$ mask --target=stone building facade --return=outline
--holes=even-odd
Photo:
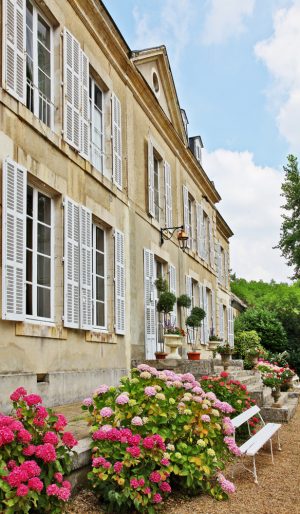
[[[0,126],[2,289],[0,357],[1,409],[13,387],[20,385],[41,393],[49,405],[81,399],[103,381],[113,384],[129,369],[132,358],[153,358],[161,333],[161,325],[156,310],[157,293],[154,282],[159,275],[164,275],[176,296],[187,292],[194,304],[202,306],[207,314],[199,339],[205,356],[209,335],[214,333],[226,340],[233,340],[232,311],[230,302],[229,263],[229,242],[232,232],[216,208],[221,197],[202,167],[201,150],[203,146],[200,136],[188,138],[187,117],[180,108],[165,46],[132,53],[101,1],[95,0],[1,0],[1,51]],[[161,244],[161,228],[183,225],[189,234],[189,248],[183,253],[175,236]],[[173,314],[179,325],[181,313],[175,309]]]

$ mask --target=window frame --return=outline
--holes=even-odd
[[[105,175],[105,93],[95,78],[90,74],[89,77],[90,84],[89,85],[89,94],[90,116],[90,161],[92,165],[97,171],[103,175]],[[102,147],[101,151],[102,169],[98,168],[93,158],[93,146],[96,146],[93,140],[94,120],[94,111],[95,107],[101,113],[102,119]],[[95,85],[99,89],[102,95],[102,112],[95,104]],[[98,151],[100,148],[96,147]],[[90,97],[90,92],[92,93]]]
[[[107,331],[107,267],[107,233],[104,227],[100,224],[93,221],[92,224],[92,325],[93,331],[98,331],[100,332]],[[96,274],[96,251],[101,252],[96,247],[96,236],[97,228],[103,231],[104,237],[104,277],[103,275],[104,283],[104,326],[96,325],[96,302],[97,304],[96,295],[96,276],[101,276]]]
[[[27,107],[33,115],[52,130],[54,126],[54,80],[53,76],[54,66],[54,59],[53,28],[51,24],[37,6],[33,0],[26,0],[25,5],[25,51],[27,57],[27,1],[32,5],[32,45],[33,77],[33,81],[31,85],[28,84],[27,73],[27,62],[25,69],[25,85],[26,89],[25,100],[25,105],[27,106],[28,95],[27,90],[28,85],[33,91],[33,101],[34,105],[33,110]],[[40,94],[41,93],[38,87],[38,36],[37,32],[38,24],[38,15],[50,29],[50,100],[46,99],[50,102],[50,120],[49,125],[40,118],[39,106]],[[44,93],[41,94],[45,97]]]
[[[27,281],[26,271],[27,273],[27,238],[26,236],[24,249],[25,255],[25,281],[26,285],[25,292],[25,320],[50,323],[54,323],[54,305],[55,283],[55,262],[54,245],[55,237],[54,239],[55,227],[55,208],[53,198],[45,193],[40,189],[28,182],[27,187],[26,196],[29,187],[33,192],[32,238],[32,282]],[[37,315],[37,290],[38,286],[37,281],[37,256],[39,255],[37,247],[37,229],[38,223],[48,227],[49,225],[38,221],[37,214],[38,216],[38,194],[40,193],[50,199],[51,216],[50,233],[50,287],[46,286],[47,289],[50,289],[50,318],[42,317]],[[27,292],[26,290],[28,282],[32,284],[32,300],[33,314],[31,315],[27,314],[26,296]],[[26,200],[26,235],[27,233],[27,221],[28,217],[27,210],[27,197]]]

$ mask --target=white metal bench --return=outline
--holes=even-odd
[[[243,463],[244,467],[253,474],[255,483],[258,484],[257,473],[256,469],[255,456],[267,441],[270,441],[270,446],[272,462],[274,464],[272,441],[272,436],[277,432],[278,442],[278,449],[281,450],[279,435],[279,429],[282,425],[278,423],[265,423],[260,413],[260,408],[257,406],[253,406],[231,420],[235,428],[240,427],[243,423],[247,422],[248,430],[250,437],[246,442],[239,447],[242,456],[253,456],[253,471],[249,470]],[[263,425],[263,427],[255,434],[251,436],[249,421],[254,415],[258,415]]]

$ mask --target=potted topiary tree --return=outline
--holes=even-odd
[[[161,352],[157,351],[155,354],[157,359],[165,358],[167,355],[164,349],[164,344],[168,345],[168,334],[165,334],[165,328],[167,325],[169,315],[172,311],[176,301],[176,296],[169,291],[164,290],[160,293],[159,297],[156,308],[157,308],[157,311],[163,315],[163,325],[164,329],[163,340],[163,346]],[[181,336],[177,335],[175,339],[180,339],[178,347],[181,345]],[[175,334],[169,335],[174,337]],[[177,358],[180,358],[179,353]]]
[[[201,327],[202,322],[206,315],[205,311],[199,307],[193,307],[190,314],[186,319],[187,332],[188,338],[188,344],[191,344],[192,350],[188,352],[188,360],[200,360],[200,353],[196,348],[198,337],[198,332]],[[189,340],[190,336],[190,332],[187,328],[192,328],[194,332],[193,340]],[[196,336],[194,335],[196,330]]]

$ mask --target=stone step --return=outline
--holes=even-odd
[[[261,384],[262,385],[256,386],[258,385],[253,385],[248,387],[248,391],[251,397],[252,398],[256,401],[257,405],[261,407],[268,403],[270,401],[271,397],[271,388],[267,387],[266,387]]]
[[[277,403],[282,406],[278,407],[272,407],[272,405],[263,406],[261,409],[261,414],[264,420],[269,422],[273,422],[286,423],[292,418],[295,413],[297,406],[298,402],[298,398],[289,398],[288,396],[278,400],[280,401]]]

